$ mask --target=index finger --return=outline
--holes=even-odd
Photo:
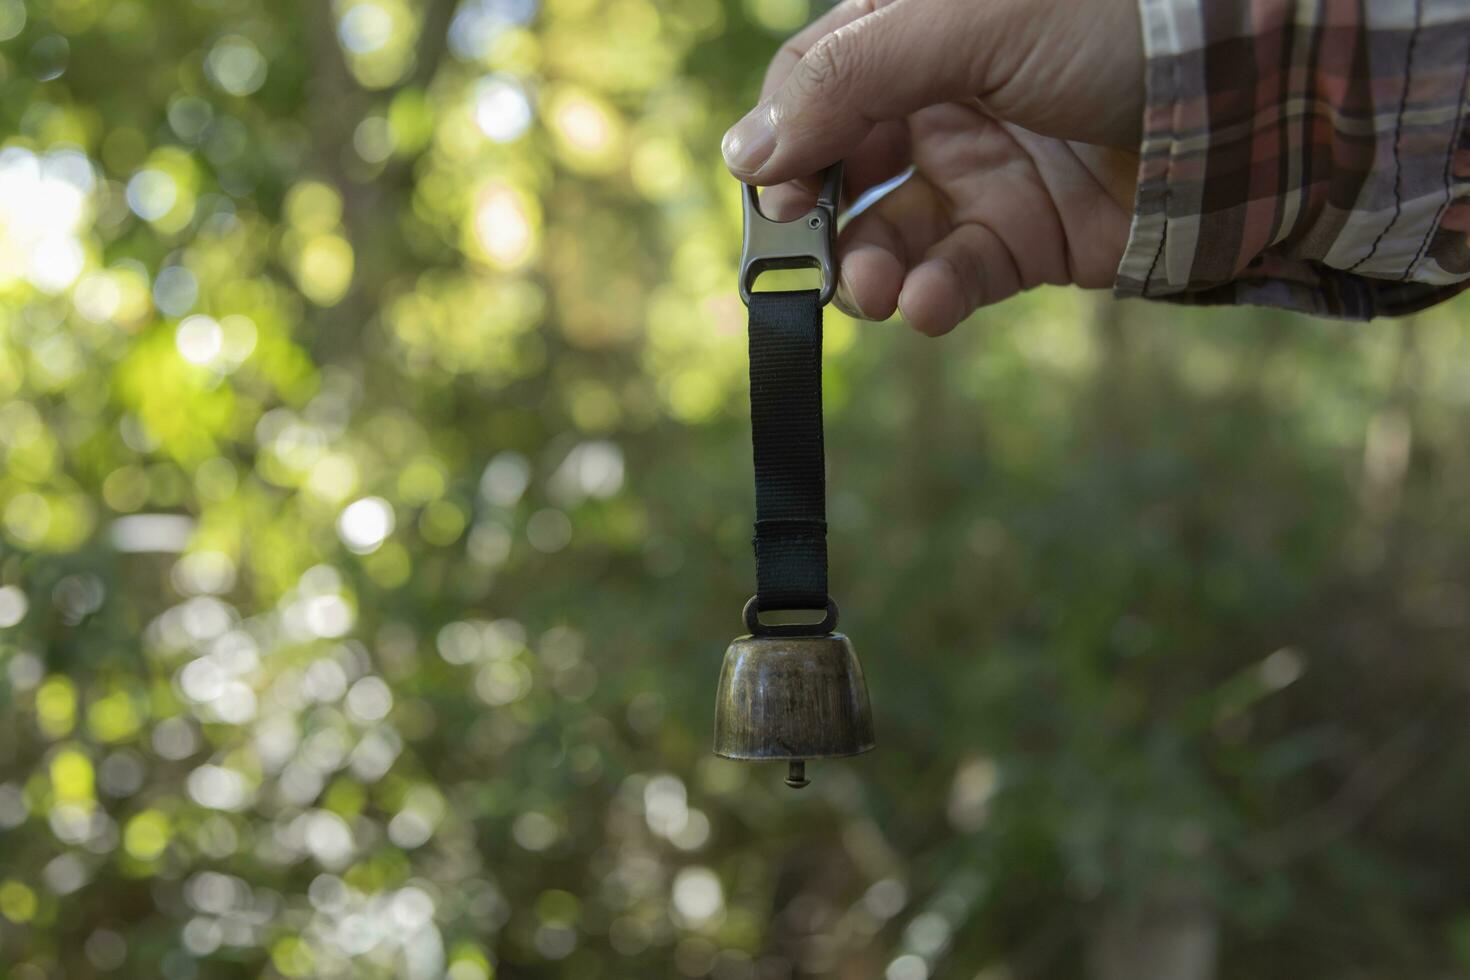
[[[761,100],[766,99],[779,87],[812,46],[825,36],[871,13],[885,4],[886,0],[845,0],[787,40],[777,52],[767,70],[762,87]]]

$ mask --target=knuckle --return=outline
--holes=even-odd
[[[825,91],[839,83],[853,71],[851,46],[845,40],[843,34],[839,32],[828,35],[817,42],[808,52],[803,61],[802,81],[805,88],[814,91]]]

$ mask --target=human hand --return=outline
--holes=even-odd
[[[839,238],[839,307],[866,319],[885,319],[897,311],[917,330],[935,336],[946,333],[976,309],[1044,283],[1100,288],[1110,285],[1127,243],[1144,101],[1144,55],[1136,0],[847,0],[785,44],[768,70],[760,103],[727,133],[722,146],[728,167],[741,181],[772,187],[761,198],[762,211],[784,221],[810,206],[820,169],[843,159],[848,200],[914,167],[907,182],[851,221]]]

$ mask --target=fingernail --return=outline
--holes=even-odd
[[[765,105],[759,105],[727,131],[722,142],[722,152],[729,169],[744,174],[754,174],[762,167],[772,154],[776,143],[776,131],[769,107]]]
[[[840,273],[838,286],[833,301],[838,308],[851,317],[867,320],[872,319],[864,314],[853,299],[851,290],[845,273]]]

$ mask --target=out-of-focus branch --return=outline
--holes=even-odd
[[[1389,739],[1369,755],[1327,803],[1278,828],[1253,837],[1242,844],[1240,852],[1249,865],[1259,871],[1274,870],[1333,843],[1352,832],[1390,792],[1403,783],[1423,762],[1433,756],[1424,750],[1433,726],[1429,718],[1421,718]]]
[[[312,69],[307,110],[312,139],[312,158],[320,173],[339,193],[343,202],[342,224],[356,260],[353,277],[346,294],[334,307],[323,311],[322,328],[316,331],[313,347],[319,359],[332,360],[336,354],[354,347],[368,314],[360,285],[373,274],[363,266],[370,260],[366,224],[376,192],[349,177],[345,156],[351,146],[353,133],[362,113],[364,95],[351,73],[338,39],[336,18],[330,0],[320,0],[312,5],[311,37]]]
[[[414,69],[400,86],[426,87],[430,84],[448,51],[448,40],[449,30],[459,0],[428,0],[425,7],[416,48]]]
[[[395,87],[395,91],[407,88],[427,88],[432,82],[449,51],[449,29],[458,5],[458,0],[428,0],[423,15],[416,51],[414,69],[405,80]],[[410,179],[416,157],[394,157],[385,165],[378,182],[388,187],[406,187],[412,183]]]

